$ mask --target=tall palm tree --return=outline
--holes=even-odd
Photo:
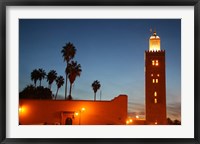
[[[39,71],[36,69],[34,69],[31,73],[31,80],[34,81],[34,84],[36,88],[37,81],[39,78]]]
[[[56,79],[57,89],[55,99],[56,100],[58,92],[58,91],[63,84],[64,84],[64,80],[63,76],[58,76]]]
[[[92,86],[94,93],[94,101],[96,101],[96,93],[98,89],[100,89],[101,86],[99,81],[97,80],[96,80],[92,83],[91,87]]]
[[[81,76],[80,75],[82,71],[81,66],[79,63],[78,65],[76,61],[71,61],[68,66],[67,70],[65,70],[69,73],[68,76],[70,83],[70,89],[68,99],[72,99],[71,93],[72,91],[72,85],[76,79],[77,76]]]
[[[56,80],[57,76],[57,74],[55,70],[50,70],[48,74],[47,75],[47,81],[49,85],[50,86],[48,86],[51,91],[51,89],[52,83]]]
[[[64,59],[65,62],[66,60],[66,65],[67,63],[66,68],[67,69],[68,66],[71,59],[72,60],[73,59],[76,53],[76,51],[75,47],[72,43],[68,42],[70,43],[66,43],[66,44],[61,51],[62,55]],[[66,98],[67,95],[67,84],[68,76],[69,72],[68,74],[66,70],[65,72],[66,72],[66,77],[65,92],[65,100],[67,97]]]
[[[42,68],[40,68],[38,69],[39,75],[40,86],[41,86],[41,82],[43,78],[44,79],[46,75],[45,69],[44,71]]]

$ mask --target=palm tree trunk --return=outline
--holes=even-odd
[[[34,81],[35,86],[36,88],[36,81]]]
[[[67,75],[66,73],[66,78],[65,91],[65,101],[67,98]]]
[[[58,92],[58,87],[57,89],[55,99],[56,100]]]
[[[96,101],[96,91],[94,94],[94,101]]]
[[[41,79],[40,81],[40,88],[41,86]]]
[[[68,78],[67,75],[68,77],[67,72],[66,70],[66,78],[65,91],[65,101],[67,98],[67,82]],[[67,67],[68,67],[68,61],[67,63]],[[66,68],[66,69],[67,69],[68,68]]]
[[[72,88],[72,84],[70,82],[70,87],[69,96],[71,96]]]

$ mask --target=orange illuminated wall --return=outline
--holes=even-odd
[[[73,126],[74,125],[114,125],[119,125],[124,124],[126,123],[127,113],[127,96],[125,95],[121,95],[117,97],[110,101],[102,101],[80,100],[33,100],[21,99],[19,105],[20,109],[19,110],[19,123],[22,125],[27,125],[34,124],[32,125],[47,124],[51,125],[58,124],[65,125],[67,120],[71,121]],[[81,109],[84,108],[84,110]]]
[[[149,50],[145,51],[145,92],[146,112],[146,122],[149,124],[166,124],[166,84],[165,63],[165,52],[164,50],[160,50],[152,51],[151,46],[150,44]],[[150,43],[151,41],[151,39],[150,38]],[[156,35],[156,33],[153,34]],[[156,40],[154,39],[152,39],[152,40]],[[160,37],[159,40],[160,42]]]

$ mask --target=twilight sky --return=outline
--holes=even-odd
[[[62,48],[66,43],[71,42],[73,43],[77,50],[74,60],[81,64],[82,71],[81,76],[77,78],[73,86],[72,93],[72,97],[75,99],[94,100],[94,94],[91,85],[94,80],[99,80],[101,84],[101,88],[97,93],[97,100],[100,100],[100,90],[101,92],[101,100],[110,100],[119,95],[120,94],[124,94],[128,95],[128,112],[135,116],[136,114],[144,117],[145,108],[144,75],[144,54],[145,50],[148,50],[149,38],[151,35],[150,29],[156,29],[157,34],[161,39],[161,49],[166,50],[166,78],[167,116],[173,119],[181,119],[181,19],[19,19],[19,91],[23,90],[28,85],[33,83],[31,80],[31,73],[34,69],[43,68],[47,73],[52,69],[65,78],[65,70],[66,64],[63,60],[61,52]],[[64,86],[58,91],[59,99],[64,99]],[[52,86],[52,90],[55,95],[56,92],[56,85],[54,81]],[[46,87],[48,86],[46,80],[42,80],[42,85]]]

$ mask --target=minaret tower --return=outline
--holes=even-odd
[[[165,50],[161,50],[160,45],[160,40],[161,42],[159,35],[158,37],[155,31],[154,31],[153,35],[150,37],[149,42],[149,50],[145,51],[145,92],[146,112],[146,120],[147,124],[160,124],[158,125],[166,124],[166,85],[165,66]]]

